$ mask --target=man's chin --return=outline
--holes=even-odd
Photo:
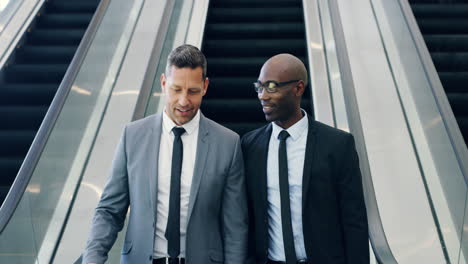
[[[272,122],[276,120],[271,114],[264,114],[266,121],[271,122]]]
[[[176,120],[178,125],[181,126],[189,122],[193,119],[194,116],[190,116],[192,117],[178,117]]]

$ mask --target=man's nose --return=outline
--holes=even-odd
[[[264,89],[262,89],[261,92],[258,92],[257,95],[260,101],[261,100],[267,100],[268,98],[268,92]]]
[[[187,93],[183,93],[179,98],[178,102],[180,106],[188,106],[189,104],[188,94]]]

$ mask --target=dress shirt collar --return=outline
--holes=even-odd
[[[186,123],[181,126],[185,129],[187,134],[189,135],[191,134],[198,129],[200,121],[200,110],[197,110],[197,112],[193,119]],[[163,114],[163,126],[164,132],[171,134],[174,127],[180,127],[173,122],[171,118],[167,115],[166,110],[167,109],[164,109]]]
[[[303,133],[307,130],[308,126],[308,119],[307,114],[302,108],[301,111],[302,112],[304,116],[297,122],[286,130],[290,135],[290,138],[294,141],[295,141],[301,137]],[[273,122],[272,123],[272,134],[275,139],[277,139],[280,132],[286,129],[284,129]]]

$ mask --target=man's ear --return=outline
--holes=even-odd
[[[203,97],[206,93],[209,85],[209,79],[207,76],[204,81],[203,93]]]
[[[163,93],[166,93],[166,88],[165,90],[166,82],[166,77],[164,73],[162,73],[160,79],[161,88]]]
[[[296,88],[297,86],[296,96],[302,96],[304,94],[305,90],[305,85],[304,81],[300,80],[297,85]]]

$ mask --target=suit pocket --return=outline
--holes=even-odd
[[[126,242],[124,242],[124,243],[121,254],[124,255],[129,254],[132,248],[132,242],[128,241]]]
[[[210,251],[210,260],[213,262],[219,263],[223,263],[224,261],[224,257],[223,253],[216,251]]]

